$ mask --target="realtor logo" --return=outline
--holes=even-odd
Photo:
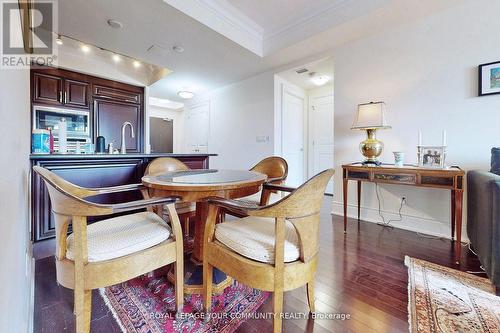
[[[56,31],[56,4],[49,1],[38,1],[34,2],[33,1],[2,1],[1,6],[2,11],[1,15],[2,19],[1,48],[2,51],[1,68],[25,68],[30,66],[30,64],[55,66],[56,57],[55,36],[54,31]]]

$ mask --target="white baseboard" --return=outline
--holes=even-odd
[[[443,221],[410,215],[402,214],[402,221],[395,222],[391,222],[391,225],[397,228],[408,230],[433,236],[451,239],[451,225],[450,221]],[[360,213],[361,220],[374,223],[381,223],[382,221],[378,213],[378,209],[361,206]],[[336,215],[343,216],[343,203],[338,201],[332,201],[332,214]],[[400,215],[396,212],[392,212],[383,210],[381,212],[386,220],[398,220]],[[347,213],[347,217],[357,219],[357,205],[348,204]],[[469,241],[464,231],[463,227],[462,240],[464,243]]]

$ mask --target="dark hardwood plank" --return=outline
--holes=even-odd
[[[407,311],[407,270],[404,264],[404,256],[407,255],[465,271],[479,271],[480,261],[467,249],[463,247],[460,266],[454,265],[454,247],[450,240],[429,237],[405,230],[388,228],[371,223],[349,219],[347,227],[347,235],[343,234],[343,218],[339,216],[331,216],[331,197],[325,197],[325,202],[322,212],[319,261],[315,291],[317,312],[326,313],[342,313],[351,315],[349,320],[307,319],[284,320],[284,332],[408,332]],[[55,266],[53,257],[36,260],[35,285],[35,332],[74,331],[73,304],[73,292],[57,285],[55,275]],[[119,327],[96,290],[93,294],[92,325],[92,332],[120,332]],[[284,312],[307,312],[308,308],[305,287],[284,293]],[[252,333],[260,333],[272,331],[272,321],[268,320],[249,320],[241,325],[237,332]],[[261,313],[272,312],[272,302],[271,298],[257,311]]]

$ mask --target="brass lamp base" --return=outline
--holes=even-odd
[[[380,141],[376,139],[376,129],[366,129],[367,133],[367,139],[361,142],[359,147],[362,154],[366,158],[362,165],[370,164],[379,165],[382,163],[378,159],[382,152],[385,145]]]

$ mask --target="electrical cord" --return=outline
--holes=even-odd
[[[403,206],[406,201],[407,200],[403,197],[401,200],[400,206],[398,211],[399,219],[390,219],[386,221],[384,216],[382,215],[381,208],[381,203],[378,185],[378,183],[375,183],[375,190],[378,203],[378,213],[382,220],[382,222],[378,222],[377,224],[387,227],[393,228],[393,225],[391,225],[391,222],[399,222],[403,220],[402,213],[401,213]]]

